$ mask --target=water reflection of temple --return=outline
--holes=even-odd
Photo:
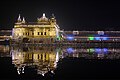
[[[38,74],[42,74],[43,75],[49,71],[50,69],[52,73],[56,67],[56,63],[58,62],[59,56],[58,52],[53,48],[51,47],[52,48],[40,47],[35,47],[31,46],[33,47],[25,47],[21,49],[22,48],[13,47],[11,51],[12,55],[13,64],[15,64],[18,70],[18,74],[24,73],[24,68],[27,66],[36,67],[37,71]]]

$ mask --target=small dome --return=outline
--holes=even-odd
[[[39,17],[38,20],[40,22],[48,22],[49,21],[48,18],[47,19],[44,12],[43,15],[40,19]]]

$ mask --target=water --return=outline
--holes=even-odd
[[[81,47],[66,46],[62,47],[50,46],[49,47],[39,46],[14,46],[4,45],[0,45],[0,79],[38,79],[42,80],[46,79],[51,80],[56,79],[54,80],[63,79],[69,79],[69,78],[74,80],[75,79],[95,79],[114,78],[112,79],[120,78],[119,76],[120,68],[120,48],[118,47],[85,47],[87,46]]]

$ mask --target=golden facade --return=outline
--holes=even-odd
[[[32,43],[33,42],[37,43],[48,42],[54,42],[59,36],[59,27],[56,22],[56,20],[54,16],[49,19],[46,17],[44,13],[43,12],[43,16],[42,17],[37,19],[37,22],[32,22],[28,23],[26,22],[24,16],[22,21],[20,16],[21,15],[19,15],[17,23],[15,23],[15,25],[13,29],[12,36],[12,38],[16,41],[20,42],[20,41],[24,42],[28,42]]]

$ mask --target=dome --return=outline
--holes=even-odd
[[[48,22],[49,21],[48,18],[47,19],[44,12],[43,15],[41,18],[38,18],[38,22]]]

